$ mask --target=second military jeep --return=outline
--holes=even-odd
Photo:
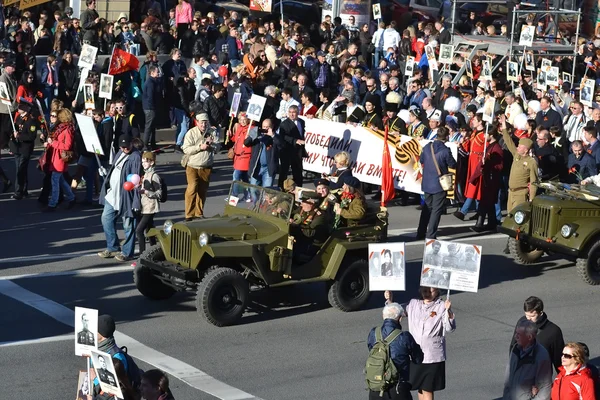
[[[313,257],[294,253],[294,239],[290,234],[290,219],[295,199],[289,194],[240,182],[233,182],[225,205],[224,214],[188,222],[174,223],[167,221],[162,229],[151,230],[148,235],[156,237],[158,244],[147,249],[140,257],[140,261],[134,271],[134,281],[139,292],[150,299],[161,300],[169,298],[179,291],[196,291],[196,310],[209,322],[217,326],[232,325],[241,318],[249,302],[250,286],[255,290],[311,282],[327,281],[329,302],[334,307],[343,311],[353,311],[361,308],[369,299],[369,278],[367,258],[368,243],[387,240],[388,216],[385,210],[369,210],[358,226],[330,229],[330,235]]]
[[[580,186],[549,182],[536,184],[544,193],[535,197],[532,202],[522,203],[510,211],[498,231],[509,236],[508,248],[512,257],[520,264],[534,264],[546,253],[562,254],[565,258],[575,260],[578,273],[585,282],[591,285],[600,285],[600,188],[593,185]]]

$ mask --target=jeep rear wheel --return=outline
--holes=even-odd
[[[196,301],[196,307],[198,312],[202,314],[205,319],[212,324],[219,327],[235,324],[242,316],[246,308],[249,296],[249,287],[248,283],[240,273],[230,268],[217,268],[208,271],[198,286]]]
[[[150,299],[155,300],[165,300],[173,296],[176,291],[173,287],[167,285],[160,280],[151,269],[142,265],[139,261],[133,272],[133,277],[136,287],[141,294]],[[165,256],[159,243],[158,245],[151,246],[140,255],[140,260],[144,259],[152,261],[165,261]]]
[[[524,265],[532,264],[536,262],[540,259],[544,252],[540,250],[533,248],[529,245],[521,241],[519,241],[513,238],[509,238],[508,245],[509,251],[514,260],[518,263]]]
[[[352,263],[346,268],[338,274],[338,276],[329,289],[328,296],[329,303],[333,307],[346,312],[358,310],[364,306],[370,297],[369,286],[368,263],[364,260],[357,260]]]
[[[590,249],[588,253],[588,258],[577,258],[576,265],[577,271],[583,281],[590,285],[600,285],[600,242],[596,242]]]

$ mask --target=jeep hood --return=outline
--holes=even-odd
[[[202,232],[206,232],[207,234],[211,235],[213,239],[230,240],[255,240],[272,234],[280,230],[276,225],[251,216],[237,215],[233,216],[221,216],[197,220],[186,224],[190,230],[195,231],[198,235]]]

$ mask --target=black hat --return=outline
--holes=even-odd
[[[397,112],[398,110],[398,104],[396,103],[390,103],[386,102],[385,105],[385,111],[392,111]]]
[[[319,194],[313,191],[303,191],[301,195],[301,201],[303,202],[314,203],[318,202],[318,201],[321,197]]]
[[[504,91],[506,90],[506,86],[505,84],[501,82],[497,82],[496,85],[496,91],[501,90],[499,91]]]
[[[18,110],[20,110],[26,112],[30,112],[33,105],[25,100],[21,100],[18,104]]]
[[[106,314],[98,317],[98,333],[104,337],[109,338],[113,336],[116,329],[115,321],[112,316]]]
[[[321,185],[329,187],[330,183],[330,181],[326,179],[322,178],[320,179],[316,179],[314,183],[315,187],[317,187]]]
[[[126,134],[121,134],[123,135],[120,135],[118,140],[119,144],[119,148],[120,147],[128,148],[131,144],[132,138],[130,135]]]
[[[4,67],[14,67],[16,66],[15,59],[13,58],[7,58],[4,63]]]
[[[380,104],[380,96],[372,94],[373,93],[367,93],[367,94],[365,98],[365,103],[368,102],[369,102],[375,106],[381,105]]]
[[[477,113],[477,106],[473,104],[469,104],[466,109],[467,111],[468,112]]]
[[[351,175],[347,175],[346,178],[345,176],[342,183],[347,185],[348,186],[355,188],[355,189],[360,188],[361,182],[355,177]]]

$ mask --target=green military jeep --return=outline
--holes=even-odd
[[[578,273],[585,282],[591,285],[600,285],[600,188],[593,185],[581,186],[550,182],[538,183],[537,187],[543,189],[543,194],[536,196],[533,201],[520,204],[511,211],[497,231],[510,236],[508,246],[511,256],[520,264],[532,264],[538,261],[544,253],[557,253],[575,261]]]
[[[369,299],[369,279],[367,257],[368,243],[387,241],[388,218],[386,210],[369,211],[359,226],[330,229],[329,237],[313,257],[293,253],[294,238],[289,235],[290,219],[295,198],[288,194],[239,182],[233,182],[223,215],[188,222],[174,223],[167,221],[162,229],[153,229],[148,234],[157,238],[158,244],[149,248],[140,256],[140,260],[134,271],[134,281],[139,292],[150,299],[159,300],[170,298],[177,291],[195,290],[197,311],[209,322],[217,326],[231,325],[239,321],[249,302],[250,286],[257,289],[323,281],[328,283],[328,300],[332,306],[343,311],[353,311],[361,308]]]

